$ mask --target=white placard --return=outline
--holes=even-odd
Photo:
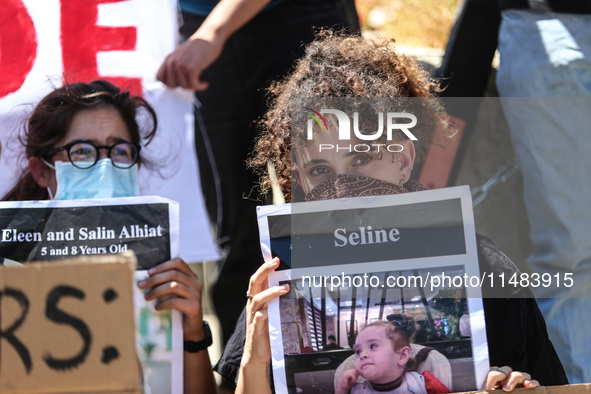
[[[333,390],[334,370],[354,352],[350,348],[358,331],[366,324],[378,319],[384,320],[387,314],[413,311],[416,316],[431,316],[422,321],[416,336],[429,339],[429,346],[454,343],[438,348],[454,348],[456,355],[444,354],[455,362],[474,370],[467,378],[453,375],[451,391],[466,391],[481,388],[489,369],[488,350],[480,286],[445,286],[432,277],[437,276],[480,278],[470,191],[468,187],[451,188],[386,196],[341,199],[258,207],[258,217],[264,258],[268,260],[277,255],[283,263],[269,278],[269,287],[287,282],[291,283],[291,293],[269,303],[269,324],[274,382],[276,393],[305,392],[312,386],[325,390]],[[459,321],[462,313],[434,313],[448,292],[465,292],[471,332],[469,339],[460,334]],[[323,347],[328,334],[334,334],[342,350],[325,351]],[[352,285],[339,286],[335,278],[345,284],[345,276],[352,279]],[[356,306],[352,319],[353,300]]]

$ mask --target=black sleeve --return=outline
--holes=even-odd
[[[220,359],[214,367],[214,371],[218,372],[224,378],[232,382],[237,383],[241,360],[243,354],[246,335],[246,309],[243,310],[236,324],[235,330],[228,342]]]
[[[515,289],[507,287],[501,288],[500,283],[495,287],[491,287],[489,282],[489,286],[482,289],[490,363],[499,367],[506,365],[517,371],[527,372],[542,385],[547,386],[569,384],[562,365],[548,336],[544,318],[530,289],[526,288]],[[506,278],[520,272],[507,256],[502,253],[490,239],[477,235],[479,262],[481,272],[494,273],[497,277],[501,273],[505,273]]]

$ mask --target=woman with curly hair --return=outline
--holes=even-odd
[[[375,141],[372,149],[321,151],[320,144],[334,145],[337,136],[327,134],[326,130],[334,129],[333,117],[328,117],[324,126],[314,127],[313,138],[309,140],[303,117],[307,116],[299,105],[298,97],[321,104],[335,98],[348,98],[347,105],[361,109],[367,104],[376,112],[380,111],[380,98],[387,98],[420,115],[421,122],[412,128],[412,135],[417,135],[425,148],[430,144],[432,132],[438,127],[446,127],[442,108],[435,96],[440,88],[415,61],[395,52],[392,41],[377,42],[325,32],[306,48],[305,56],[299,60],[291,75],[270,87],[272,105],[262,121],[262,133],[250,164],[261,171],[263,192],[269,190],[272,182],[266,171],[269,162],[275,168],[278,183],[289,201],[404,193],[425,189],[415,181],[408,181],[418,149],[407,133],[392,134],[389,142],[401,148],[392,150],[383,148],[385,136]],[[492,367],[483,385],[483,390],[501,386],[508,392],[517,386],[534,387],[540,385],[531,375],[545,385],[568,384],[561,364],[547,335],[544,320],[529,289],[519,289],[518,294],[493,295],[493,289],[483,288],[483,301],[491,364],[505,367]],[[272,393],[268,376],[268,363],[271,356],[267,316],[267,302],[288,292],[289,286],[268,287],[267,277],[280,264],[277,258],[263,264],[251,278],[246,308],[216,370],[228,379],[237,381],[237,393]],[[519,272],[513,263],[488,239],[477,236],[480,269],[484,272]],[[365,119],[358,129],[375,130],[380,127]],[[356,132],[355,143],[369,139]]]
[[[268,91],[273,103],[261,122],[264,131],[255,148],[256,155],[252,159],[250,163],[253,168],[261,170],[261,187],[263,192],[269,191],[272,182],[266,171],[267,163],[273,163],[281,189],[286,193],[286,199],[291,200],[293,193],[297,193],[297,185],[292,185],[292,171],[296,171],[295,176],[302,175],[296,168],[295,155],[307,142],[304,129],[292,128],[292,124],[302,123],[298,117],[306,116],[300,111],[292,113],[291,106],[293,98],[314,98],[317,103],[326,98],[422,98],[413,104],[425,115],[426,122],[419,124],[422,144],[427,144],[431,141],[433,130],[446,124],[442,116],[443,109],[438,101],[431,98],[440,90],[438,84],[431,80],[427,72],[421,68],[415,60],[396,53],[393,49],[393,41],[379,43],[355,37],[348,37],[336,35],[330,32],[322,32],[316,40],[307,47],[305,55],[298,62],[293,72],[288,78],[273,84]],[[399,140],[404,136],[396,135]]]

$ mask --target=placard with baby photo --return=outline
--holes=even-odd
[[[269,278],[269,287],[287,283],[292,287],[289,293],[268,304],[274,382],[276,393],[367,393],[398,388],[418,393],[471,391],[481,387],[489,368],[488,351],[480,285],[484,280],[479,269],[470,190],[465,186],[445,189],[384,196],[361,197],[260,207],[258,214],[263,252],[266,260],[277,257],[281,260],[280,266]]]

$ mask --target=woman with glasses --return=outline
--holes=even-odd
[[[79,83],[67,84],[55,90],[42,99],[29,118],[22,139],[29,165],[22,173],[16,185],[3,199],[11,201],[57,199],[72,199],[133,196],[139,195],[138,174],[138,164],[151,165],[140,156],[141,142],[148,144],[154,136],[157,126],[156,115],[152,108],[140,97],[130,97],[129,92],[121,92],[117,87],[106,81],[99,80],[89,83]],[[141,111],[146,112],[152,124],[140,129],[135,116]]]
[[[129,142],[115,142],[110,145],[96,145],[89,141],[75,141],[46,153],[48,158],[53,158],[55,166],[48,162],[45,158],[40,158],[43,163],[55,171],[58,188],[55,195],[48,189],[49,196],[58,200],[131,196],[136,196],[140,193],[137,180],[139,152],[142,145]],[[80,116],[79,121],[87,126],[93,122],[94,114]],[[59,160],[54,159],[58,154],[63,157]],[[105,118],[110,119],[108,113]],[[94,182],[98,178],[102,181]],[[102,149],[107,153],[101,153]]]
[[[152,140],[157,128],[156,114],[146,101],[139,97],[132,97],[107,81],[99,80],[88,83],[72,83],[56,89],[43,98],[33,111],[26,124],[21,138],[29,166],[24,169],[15,186],[3,199],[7,201],[100,198],[137,196],[139,192],[138,175],[139,166],[155,166],[140,155],[141,143],[147,145]],[[156,310],[175,309],[183,312],[183,333],[187,351],[184,355],[184,380],[185,392],[215,393],[215,385],[206,345],[211,342],[211,333],[202,318],[201,297],[202,286],[197,277],[183,260],[176,258],[156,266],[149,271],[149,277],[140,284],[141,288],[149,290],[144,296],[148,301],[165,296],[156,306]],[[149,119],[140,126],[137,121],[139,116]]]

